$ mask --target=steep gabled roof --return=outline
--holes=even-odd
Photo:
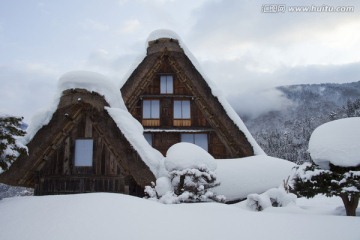
[[[12,185],[17,185],[29,187],[34,187],[36,172],[42,169],[51,156],[64,141],[71,131],[76,128],[83,117],[90,112],[94,122],[94,128],[102,137],[109,149],[114,155],[122,168],[128,173],[132,175],[138,184],[143,186],[148,185],[150,181],[156,179],[153,173],[150,169],[143,161],[140,156],[136,157],[130,157],[128,150],[131,144],[119,129],[116,123],[103,107],[109,106],[102,96],[94,92],[89,92],[83,89],[73,89],[64,91],[57,109],[53,115],[49,123],[41,128],[35,135],[33,139],[28,143],[29,156],[24,155],[19,157],[12,165],[9,170],[0,175],[0,181]],[[138,153],[134,148],[134,152]]]
[[[128,113],[120,95],[108,80],[100,74],[89,72],[72,72],[64,75],[60,78],[59,87],[61,97],[56,97],[53,106],[37,116],[29,127],[29,131],[22,141],[27,145],[29,156],[20,156],[13,164],[8,171],[0,174],[0,181],[12,185],[18,185],[31,187],[34,181],[34,173],[40,169],[57,147],[74,127],[76,127],[79,120],[88,111],[95,115],[96,126],[95,127],[107,141],[110,149],[119,161],[124,161],[130,158],[126,155],[127,151],[122,146],[124,140],[133,148],[138,157],[132,158],[130,162],[121,162],[119,164],[134,177],[138,184],[144,186],[157,177],[164,174],[163,159],[163,155],[158,151],[150,146],[143,135],[143,129],[139,122]]]
[[[216,89],[215,85],[210,81],[205,79],[194,65],[189,56],[192,56],[183,46],[178,40],[170,37],[165,37],[149,41],[146,56],[130,76],[121,89],[122,96],[126,105],[129,109],[133,108],[137,102],[142,92],[151,82],[164,61],[168,61],[180,80],[192,93],[195,97],[195,101],[210,124],[215,130],[222,141],[227,143],[226,146],[233,157],[241,157],[264,154],[263,150],[258,145],[240,118],[222,95]]]

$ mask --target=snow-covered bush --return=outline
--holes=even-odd
[[[210,189],[220,184],[216,182],[216,175],[214,171],[216,168],[216,163],[213,157],[203,149],[193,144],[187,143],[179,143],[174,145],[168,150],[165,162],[165,166],[168,171],[168,176],[159,178],[152,186],[148,186],[145,188],[145,192],[148,197],[152,199],[156,199],[161,202],[166,203],[194,202],[211,201],[225,202],[225,197],[218,196],[208,189]]]
[[[26,153],[26,148],[23,144],[18,141],[18,137],[25,135],[25,130],[24,132],[21,128],[23,117],[3,116],[0,115],[0,172],[7,170],[20,154]]]
[[[256,211],[261,211],[268,207],[272,206],[271,205],[270,199],[266,196],[264,195],[255,194],[251,194],[247,196],[247,200],[246,204],[249,209]]]
[[[251,194],[247,196],[246,205],[246,206],[252,210],[257,211],[261,211],[269,207],[284,207],[292,203],[296,203],[296,195],[291,193],[287,193],[284,189],[280,188],[273,188],[260,195],[258,194]]]

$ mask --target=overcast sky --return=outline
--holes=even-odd
[[[146,52],[146,39],[152,31],[159,29],[169,29],[177,33],[198,61],[205,76],[214,80],[236,109],[244,113],[256,114],[263,111],[277,109],[287,104],[279,93],[271,89],[276,86],[305,83],[352,82],[360,80],[360,1],[324,0],[289,0],[283,13],[264,13],[261,9],[269,9],[267,4],[279,4],[285,1],[269,0],[254,0],[250,1],[230,0],[178,0],[46,0],[42,1],[28,0],[1,0],[0,8],[0,112],[24,116],[27,122],[40,109],[48,106],[55,94],[57,81],[62,74],[74,70],[87,70],[99,72],[109,77],[119,86],[134,64]],[[310,12],[294,13],[287,9],[292,6],[353,6],[355,11],[346,13],[324,12]]]

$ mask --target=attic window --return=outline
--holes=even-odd
[[[163,94],[173,94],[173,76],[171,75],[163,75],[161,76],[160,77],[160,93]]]
[[[207,151],[208,151],[208,135],[206,134],[181,134],[181,142],[185,142],[192,143],[202,148]]]
[[[143,118],[142,122],[143,126],[159,126],[160,124],[160,101],[158,100],[143,100]]]
[[[187,127],[191,126],[191,114],[190,101],[188,100],[175,100],[174,103],[174,114],[173,125],[177,127]]]
[[[92,167],[93,165],[93,139],[77,139],[75,142],[75,166],[78,167]]]
[[[190,101],[188,100],[175,100],[174,103],[174,119],[190,119],[191,117],[190,105]]]
[[[143,118],[146,119],[159,119],[160,115],[160,105],[159,100],[144,100],[143,103]]]

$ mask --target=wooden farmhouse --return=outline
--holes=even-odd
[[[123,119],[117,117],[107,108],[114,106],[99,92],[79,87],[73,87],[62,92],[60,100],[49,121],[40,128],[28,143],[28,155],[22,155],[13,163],[9,170],[0,175],[0,181],[7,184],[35,188],[35,195],[65,194],[93,192],[114,192],[142,196],[144,187],[161,175],[161,164],[167,150],[174,144],[180,142],[188,142],[196,144],[206,150],[217,159],[246,157],[255,155],[261,150],[254,141],[238,116],[234,117],[234,112],[229,113],[229,106],[222,98],[213,94],[213,88],[201,75],[176,39],[168,38],[160,38],[149,42],[146,56],[130,76],[119,92],[115,92],[125,104],[116,116],[130,116]],[[144,130],[139,137],[134,137],[129,122],[143,126]]]
[[[151,145],[165,155],[167,150],[174,144],[180,142],[190,142],[200,146],[206,150],[216,159],[245,157],[254,155],[254,150],[244,134],[228,115],[224,107],[212,93],[212,89],[198,71],[180,46],[178,40],[166,38],[149,41],[146,57],[135,70],[121,89],[122,96],[129,111],[144,127],[146,138]]]

